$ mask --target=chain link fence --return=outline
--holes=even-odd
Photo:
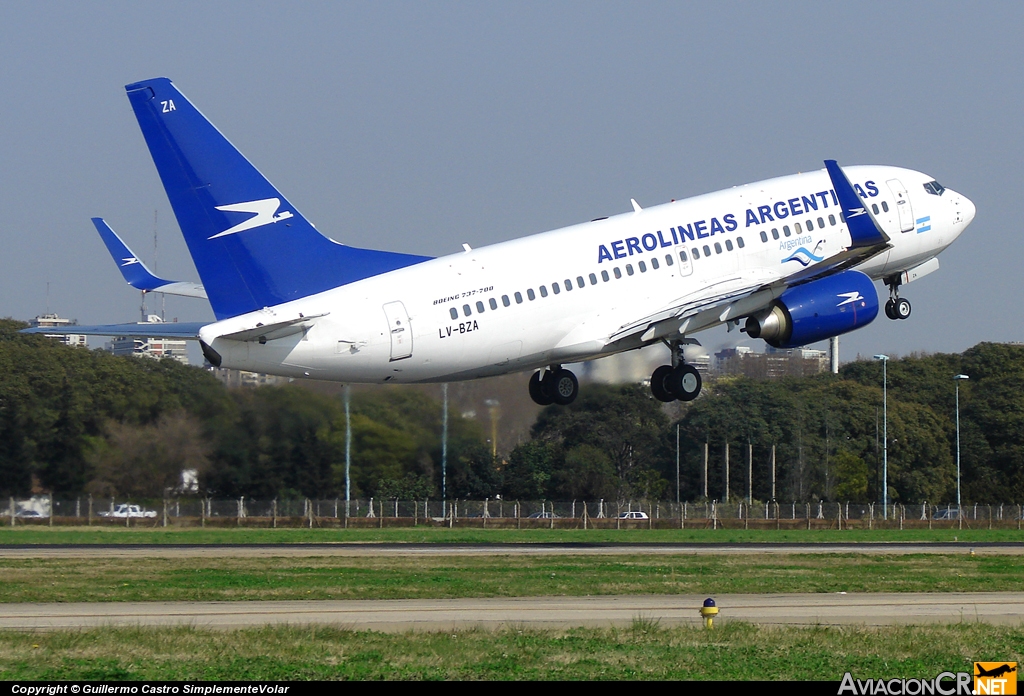
[[[130,500],[84,497],[65,499],[37,496],[26,500],[9,499],[0,513],[1,525],[108,525],[137,526],[370,527],[427,525],[456,527],[557,528],[736,528],[754,529],[935,528],[1021,528],[1023,506],[1015,504],[979,505],[928,504],[862,504],[827,502],[763,501],[722,503],[717,501],[684,502],[631,500],[615,501],[528,501],[493,499],[482,500],[310,499],[261,500],[242,497],[234,500],[195,498],[169,498],[165,500]]]

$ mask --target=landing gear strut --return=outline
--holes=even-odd
[[[889,288],[890,294],[890,299],[886,302],[884,310],[887,317],[893,320],[907,319],[911,314],[912,308],[910,303],[907,299],[899,297],[900,276],[896,275],[886,279],[885,282]]]
[[[534,373],[531,377],[529,383],[529,393],[534,402],[543,406],[554,404],[567,405],[573,402],[578,394],[578,380],[572,372],[558,366],[551,367]]]
[[[679,342],[675,342],[669,346],[673,352],[673,365],[663,365],[655,369],[651,378],[651,390],[655,398],[663,402],[678,400],[686,402],[691,401],[699,395],[702,387],[702,380],[698,371],[693,366],[683,362],[682,348],[683,344]]]

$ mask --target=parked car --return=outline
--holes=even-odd
[[[129,504],[120,504],[115,507],[113,511],[103,511],[98,513],[99,517],[120,518],[155,518],[157,515],[156,511],[142,509],[139,505]]]
[[[40,519],[44,519],[49,517],[35,510],[29,509],[23,509],[15,513],[16,518]]]
[[[640,511],[628,511],[621,513],[618,517],[618,519],[631,520],[648,520],[649,518],[648,514],[644,512]]]
[[[559,519],[560,517],[556,514],[552,512],[549,511],[537,512],[527,516],[532,519]]]
[[[940,520],[954,520],[959,518],[959,510],[956,508],[937,509],[933,515],[933,519]]]

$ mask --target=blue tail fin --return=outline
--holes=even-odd
[[[125,86],[128,96],[216,316],[221,319],[293,300],[372,276],[425,261],[425,257],[349,247],[323,237],[279,191],[165,78],[157,78]]]
[[[201,298],[206,298],[207,296],[202,286],[194,283],[168,280],[159,277],[152,273],[145,265],[127,246],[106,222],[101,218],[92,218],[93,223],[122,275],[129,285],[145,292],[155,292]]]

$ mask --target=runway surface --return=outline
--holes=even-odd
[[[656,620],[663,626],[700,623],[698,612],[705,596],[676,595],[668,596],[621,596],[406,600],[72,603],[60,604],[2,604],[0,629],[29,630],[77,629],[110,626],[159,626],[184,625],[212,629],[230,629],[274,624],[327,625],[354,630],[370,630],[390,632],[463,630],[470,628],[498,629],[523,627],[555,629],[583,626],[628,626],[637,618]],[[715,597],[721,612],[716,622],[740,621],[773,625],[844,625],[877,626],[897,624],[950,623],[982,623],[1020,625],[1024,617],[1024,593],[1000,593],[845,594],[723,595]]]
[[[440,544],[350,543],[289,544],[210,544],[188,545],[71,544],[65,545],[0,545],[0,558],[129,558],[152,557],[175,558],[206,557],[271,557],[450,556],[643,555],[809,554],[969,554],[973,551],[977,555],[1024,555],[1024,543],[996,542],[848,543],[741,543],[719,544],[681,543],[640,544],[592,543],[530,544]]]

